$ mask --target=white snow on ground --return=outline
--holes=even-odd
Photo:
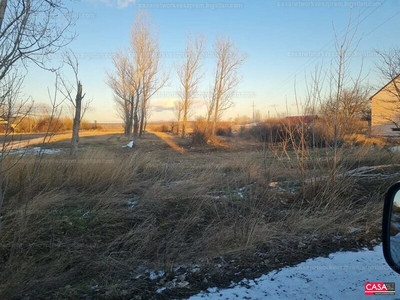
[[[57,154],[61,152],[62,151],[61,149],[53,148],[47,148],[35,147],[32,147],[28,148],[23,148],[12,150],[11,149],[10,154],[32,154],[36,155],[40,153],[41,154]]]
[[[193,296],[188,300],[211,299],[250,299],[254,300],[259,299],[342,299],[400,299],[400,275],[391,270],[384,259],[381,245],[375,247],[373,251],[364,250],[357,252],[337,252],[332,254],[327,258],[320,258],[310,259],[293,267],[289,267],[274,271],[253,280],[244,280],[237,284],[232,284],[232,288],[226,289],[209,288],[208,291]],[[368,281],[377,282],[395,282],[397,295],[364,296],[364,283]]]
[[[52,148],[32,147],[28,147],[26,148],[18,148],[12,149],[2,152],[0,152],[0,157],[4,155],[16,154],[19,155],[29,155],[48,154],[57,154],[62,152],[64,150],[57,148]]]
[[[395,153],[400,153],[400,146],[394,146],[389,148],[390,152]]]

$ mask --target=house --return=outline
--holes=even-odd
[[[374,95],[370,97],[371,105],[371,134],[377,136],[400,136],[400,74],[388,83],[374,94]]]

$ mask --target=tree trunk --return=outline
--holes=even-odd
[[[146,110],[144,106],[145,106],[145,101],[142,105],[141,112],[140,126],[139,133],[139,137],[143,137],[142,136],[144,129],[144,122],[145,118]]]
[[[212,125],[211,135],[214,137],[216,132],[216,127],[218,120],[220,100],[219,99],[219,95],[216,100],[215,106],[214,109],[214,115]]]
[[[145,118],[144,128],[144,132],[146,132],[147,125],[148,121],[147,118],[147,114]]]
[[[77,93],[75,101],[75,114],[73,124],[73,130],[71,144],[71,154],[73,155],[77,153],[78,149],[79,137],[79,133],[81,118],[81,110],[82,100],[84,96],[83,94],[82,96],[82,84],[78,81],[78,86]]]
[[[140,96],[139,89],[137,89],[136,92],[136,101],[134,106],[133,119],[133,139],[136,143],[138,137],[139,131],[139,104]]]
[[[148,87],[143,86],[143,93],[141,107],[141,113],[140,124],[139,133],[139,137],[143,137],[142,136],[144,129],[144,123],[145,115],[147,111],[147,104],[149,92],[148,91]]]
[[[135,141],[135,143],[138,137],[139,129],[139,119],[137,110],[135,110],[134,115],[134,119],[133,134],[133,138]]]
[[[129,137],[130,136],[130,132],[132,132],[132,121],[131,114],[130,110],[129,99],[128,100],[124,100],[125,104],[124,105],[125,116],[124,125],[124,135],[125,137]]]
[[[127,123],[128,127],[127,132],[128,130],[128,135],[129,140],[132,140],[132,132],[134,120],[134,111],[135,97],[134,95],[130,95],[130,111],[129,118]]]
[[[186,130],[188,118],[188,100],[187,95],[184,104],[183,114],[182,131],[182,137],[185,137],[186,135]]]
[[[3,176],[4,178],[3,171],[3,159],[0,159],[0,213],[2,210],[2,206],[4,201],[3,184]],[[0,217],[0,235],[2,232],[2,220]],[[4,142],[3,144],[3,150],[4,148]]]
[[[7,5],[7,0],[1,0],[0,3],[0,29],[1,29],[4,18],[5,12]]]

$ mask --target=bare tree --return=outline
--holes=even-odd
[[[184,105],[185,107],[184,101],[180,100],[176,100],[174,103],[174,113],[177,119],[177,125],[176,134],[179,135],[179,133],[182,117],[184,110]]]
[[[337,96],[335,94],[334,98],[329,98],[321,104],[320,111],[323,116],[336,116],[340,129],[341,135],[354,133],[357,129],[357,122],[368,118],[370,110],[370,102],[369,98],[370,88],[366,86],[361,86],[358,80],[352,87],[350,86],[343,89],[341,95]]]
[[[107,83],[113,90],[116,97],[116,104],[120,107],[119,111],[123,116],[125,123],[125,134],[131,139],[136,139],[142,135],[144,131],[147,118],[147,111],[149,107],[149,102],[152,96],[166,84],[168,76],[159,76],[161,68],[160,61],[160,52],[157,38],[153,33],[152,24],[148,15],[143,11],[139,11],[136,16],[131,32],[130,49],[123,51],[118,51],[113,58],[113,62],[116,72],[114,73],[108,73]]]
[[[147,125],[149,120],[151,116],[153,111],[152,110],[152,105],[151,107],[150,102],[147,102],[146,114],[145,115],[144,127],[143,129],[145,133],[146,131]]]
[[[74,83],[72,83],[63,76],[60,75],[60,80],[61,84],[60,88],[60,92],[73,108],[74,112],[73,121],[73,129],[71,141],[71,154],[73,155],[77,153],[78,149],[80,124],[83,117],[85,113],[89,108],[91,101],[83,101],[85,94],[83,94],[83,87],[81,82],[79,78],[79,64],[77,59],[75,55],[71,52],[64,53],[64,63],[72,69],[74,77]]]
[[[140,91],[141,102],[140,100],[140,123],[139,128],[134,130],[134,135],[142,136],[144,130],[144,126],[146,118],[147,108],[149,107],[148,103],[153,95],[161,89],[168,82],[168,75],[166,74],[161,75],[160,52],[157,36],[149,14],[144,11],[139,11],[136,16],[131,33],[131,47],[133,52],[139,86],[136,91]]]
[[[132,129],[136,95],[135,72],[133,69],[132,61],[130,61],[127,51],[117,51],[113,56],[112,60],[115,68],[115,73],[107,72],[107,78],[106,82],[113,91],[114,95],[114,100],[117,106],[117,110],[124,121],[124,133],[130,140],[132,137]]]
[[[30,62],[44,69],[53,69],[47,65],[51,56],[70,43],[76,35],[68,31],[75,24],[74,16],[61,0],[21,0],[13,1],[1,0],[0,5],[0,87],[1,91],[0,110],[7,113],[8,129],[11,123],[11,116],[16,115],[27,116],[32,106],[26,99],[25,101],[19,91],[25,76],[19,72],[23,68],[27,69]],[[0,162],[0,210],[2,205],[7,187],[7,181],[9,170],[4,169],[3,162],[8,150],[8,130],[6,130],[3,139]]]
[[[2,0],[0,6],[0,81],[4,78],[8,72],[18,65],[26,65],[29,61],[43,68],[48,68],[47,63],[50,57],[62,48],[69,44],[75,36],[67,30],[75,23],[74,16],[61,0],[41,0],[19,1],[12,1]]]
[[[67,45],[74,39],[75,35],[67,30],[76,22],[73,15],[69,9],[63,4],[61,0],[46,0],[12,1],[2,0],[0,4],[0,79],[3,96],[14,99],[18,99],[20,95],[11,95],[16,92],[15,86],[20,86],[26,76],[19,71],[24,67],[26,71],[29,63],[33,63],[44,69],[52,69],[47,64],[51,56]],[[3,116],[5,116],[4,111],[19,111],[19,107],[17,103],[8,101],[6,106],[4,102],[0,103]],[[11,103],[18,106],[15,108],[8,107]],[[7,86],[11,89],[8,91],[4,90]]]
[[[124,134],[127,138],[129,135],[129,123],[130,125],[129,118],[129,107],[127,106],[128,102],[121,99],[115,95],[114,96],[115,107],[117,114],[117,116],[122,119],[123,123],[124,130]]]
[[[233,105],[232,98],[235,90],[241,79],[239,76],[238,71],[247,56],[246,54],[238,52],[239,51],[229,37],[217,37],[217,38],[214,44],[214,50],[217,62],[212,89],[211,98],[208,104],[208,114],[207,118],[208,122],[212,121],[211,135],[214,136],[216,129],[216,125],[222,114]]]
[[[354,55],[361,39],[356,39],[357,30],[358,26],[352,26],[352,21],[350,18],[347,27],[339,33],[333,27],[334,37],[335,55],[327,69],[324,69],[322,64],[317,66],[311,76],[307,81],[307,86],[305,103],[303,111],[307,114],[315,115],[322,114],[318,121],[319,128],[323,128],[323,132],[319,132],[321,139],[323,134],[324,141],[316,141],[315,121],[314,117],[312,123],[312,140],[313,156],[318,154],[314,150],[316,143],[330,146],[328,154],[332,159],[329,166],[332,180],[336,180],[339,158],[339,154],[338,149],[346,134],[352,133],[354,120],[358,118],[361,120],[364,115],[368,114],[369,108],[367,97],[369,89],[364,83],[366,77],[363,73],[363,65],[361,60],[360,68],[357,74],[349,68],[353,63]],[[319,163],[315,160],[314,168]]]
[[[380,58],[380,62],[376,64],[385,85],[383,89],[385,93],[385,97],[374,103],[375,107],[374,117],[377,118],[383,119],[394,125],[396,128],[400,128],[400,57],[400,48],[393,47],[387,51],[376,51]]]
[[[13,115],[18,115],[23,108],[25,104],[28,104],[27,100],[21,102],[20,95],[20,90],[24,77],[15,72],[6,75],[1,82],[0,91],[0,103],[2,119],[6,121],[4,131],[1,142],[0,169],[0,212],[4,201],[8,177],[8,171],[5,167],[3,162],[4,160],[11,150],[12,143],[9,137],[13,132],[10,121]],[[2,223],[0,217],[0,233]],[[29,109],[33,106],[29,105]]]
[[[184,54],[184,61],[177,67],[177,71],[181,86],[180,88],[179,95],[182,101],[183,105],[182,134],[183,138],[186,135],[188,119],[190,115],[193,102],[193,98],[194,98],[198,90],[198,86],[203,75],[200,71],[202,55],[204,51],[205,45],[205,37],[202,35],[195,37],[189,36],[187,45]]]
[[[368,104],[367,95],[369,91],[367,87],[363,85],[367,75],[363,75],[363,64],[361,60],[359,71],[356,74],[350,70],[353,59],[361,39],[356,39],[358,26],[352,26],[353,20],[350,18],[341,38],[335,29],[333,28],[335,39],[335,49],[336,55],[333,60],[331,68],[328,74],[328,94],[324,101],[330,105],[331,109],[330,113],[326,115],[327,124],[327,128],[331,127],[333,132],[333,144],[334,154],[333,165],[336,172],[337,158],[337,152],[340,142],[346,134],[351,133],[352,128],[351,123],[355,120],[351,120],[357,115],[357,110],[367,110]]]

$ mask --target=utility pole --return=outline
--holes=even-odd
[[[270,107],[271,107],[275,110],[276,116],[277,117],[279,117],[278,111],[277,111],[276,107],[280,106],[277,104],[273,104],[275,105],[270,105]]]
[[[253,110],[253,112],[252,110],[253,114],[252,123],[256,122],[255,121],[255,109],[254,111],[255,107],[254,100],[252,106]]]
[[[285,98],[286,106],[286,116],[289,116],[289,112],[287,100],[287,94],[286,96],[286,100]]]

